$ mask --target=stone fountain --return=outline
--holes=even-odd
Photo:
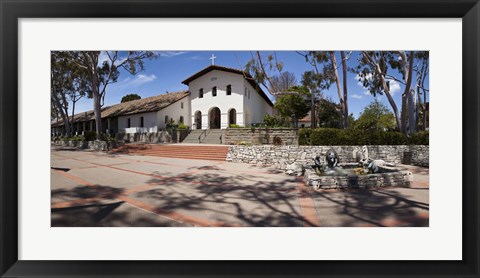
[[[383,160],[369,158],[367,146],[364,146],[360,149],[355,150],[358,160],[356,163],[341,163],[337,154],[332,148],[325,153],[325,161],[322,161],[318,154],[313,160],[313,164],[296,162],[286,165],[285,169],[285,173],[291,175],[304,176],[306,184],[316,189],[333,189],[364,188],[394,186],[409,186],[413,180],[413,175],[411,172],[402,170],[396,168],[394,163],[390,163]]]

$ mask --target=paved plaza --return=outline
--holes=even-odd
[[[429,226],[429,199],[428,168],[399,165],[415,174],[411,188],[356,189],[315,191],[305,185],[302,177],[287,176],[273,166],[269,166],[202,160],[94,152],[61,147],[52,147],[51,156],[51,223],[53,227],[73,226],[126,227],[162,227],[166,226],[229,227],[269,227],[318,226],[322,227],[379,226]]]

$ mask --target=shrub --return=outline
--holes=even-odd
[[[95,141],[96,139],[96,132],[92,131],[85,131],[84,136],[84,141]]]
[[[115,137],[113,137],[109,135],[102,133],[101,136],[101,140],[104,141],[114,141],[116,140]]]
[[[280,145],[282,145],[283,141],[282,140],[279,136],[274,136],[273,140],[273,144],[277,146]]]
[[[236,124],[231,124],[230,123],[229,128],[240,128],[240,126]]]
[[[421,131],[413,134],[409,141],[411,143],[409,144],[418,145],[429,145],[429,131]]]
[[[175,120],[172,119],[174,118],[170,118],[170,121],[166,124],[166,128],[169,129],[174,129],[178,128],[179,125],[177,124],[175,124]]]
[[[319,128],[315,129],[301,129],[299,132],[299,145],[334,145],[338,146],[345,145],[403,145],[408,144],[409,140],[400,132],[376,131],[367,131],[351,129],[320,128]]]
[[[302,128],[304,129],[299,129],[298,135],[299,145],[311,145],[311,141],[310,140],[311,134],[313,130],[312,129],[308,129]]]
[[[183,123],[181,123],[178,125],[178,129],[188,129],[188,126]]]

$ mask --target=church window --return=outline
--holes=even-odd
[[[144,117],[140,117],[140,127],[144,127]]]
[[[167,124],[169,119],[168,115],[166,115],[165,118],[165,124]]]
[[[246,98],[247,94],[247,88],[245,88],[245,92],[244,93]]]
[[[227,85],[226,90],[226,95],[231,95],[231,91],[232,93],[231,89],[231,85]]]
[[[203,98],[203,89],[202,87],[199,91],[199,98]]]
[[[129,117],[127,120],[127,128],[130,128],[131,126],[131,121]]]
[[[181,109],[185,108],[184,107],[184,103],[182,101],[181,103]]]
[[[182,116],[180,116],[179,123],[184,123],[184,117]]]
[[[216,86],[212,88],[212,95],[214,98],[217,94],[217,87]]]

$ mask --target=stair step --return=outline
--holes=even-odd
[[[127,144],[111,151],[111,153],[119,153],[131,155],[153,156],[174,158],[193,159],[206,160],[225,161],[226,159],[229,147],[227,146],[200,146],[202,145],[194,146],[170,145],[142,144]]]

